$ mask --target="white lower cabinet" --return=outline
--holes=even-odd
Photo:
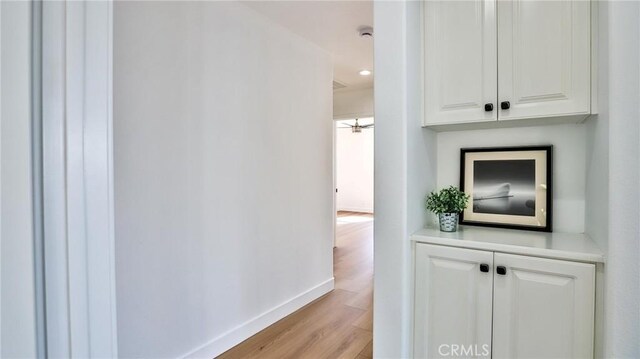
[[[595,265],[591,264],[436,245],[417,243],[415,254],[414,358],[589,358],[593,357],[595,282]]]
[[[464,357],[482,357],[483,351],[489,354],[491,347],[493,268],[493,252],[482,251],[423,244],[416,244],[415,323],[414,357],[422,358],[461,357],[455,354],[464,346],[465,353]],[[470,347],[473,352],[467,356]]]
[[[595,265],[582,263],[498,253],[493,256],[497,267],[494,273],[493,349],[492,358],[591,358],[593,353],[594,314],[595,296]],[[504,276],[498,273],[499,266],[505,270]]]

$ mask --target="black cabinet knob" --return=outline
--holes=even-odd
[[[504,101],[502,102],[501,103],[501,109],[506,110],[510,108],[510,102],[508,101]]]
[[[490,112],[493,111],[493,105],[492,103],[488,103],[484,105],[484,109],[486,112]]]
[[[497,274],[501,275],[505,275],[506,273],[506,267],[504,266],[497,266],[496,269]]]
[[[480,265],[480,271],[485,273],[489,272],[489,265],[484,263],[483,263],[481,264]]]

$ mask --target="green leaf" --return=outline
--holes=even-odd
[[[425,198],[425,208],[430,211],[436,214],[445,213],[462,213],[467,206],[470,196],[467,194],[461,191],[453,185],[447,188],[444,188],[439,191],[433,191]]]

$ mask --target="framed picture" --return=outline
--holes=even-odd
[[[461,224],[552,232],[552,146],[530,146],[523,147],[481,148],[461,149],[461,157],[460,188],[471,197],[467,207],[460,216]]]

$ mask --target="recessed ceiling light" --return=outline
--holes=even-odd
[[[364,70],[359,71],[359,74],[362,76],[369,76],[371,73],[371,71],[366,69],[362,69]]]

